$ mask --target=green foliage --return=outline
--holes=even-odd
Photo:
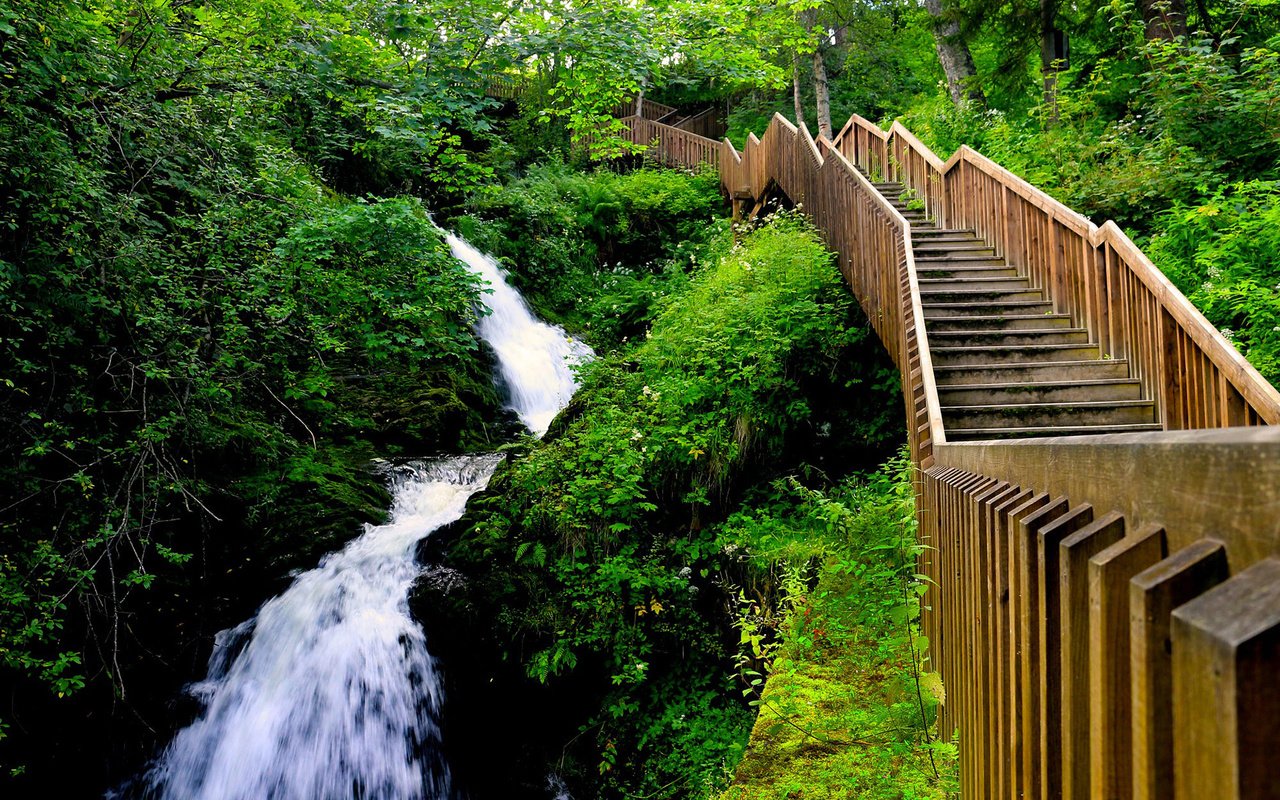
[[[384,5],[271,2],[156,4],[40,0],[0,6],[0,224],[10,235],[0,240],[0,413],[12,426],[0,449],[0,665],[7,680],[45,687],[58,697],[91,688],[104,708],[132,676],[191,642],[172,630],[184,619],[217,623],[229,600],[194,612],[206,575],[228,582],[245,570],[279,571],[385,511],[385,496],[362,471],[372,453],[455,446],[481,437],[480,421],[497,412],[487,362],[470,330],[479,288],[448,251],[416,199],[346,202],[329,187],[452,193],[478,179],[461,154],[460,134],[484,128],[478,114],[491,104],[443,71],[391,70],[411,32],[391,24]],[[43,718],[40,695],[25,690],[10,713]],[[162,700],[153,697],[130,711],[149,715]]]
[[[798,216],[780,215],[733,246],[726,239],[678,291],[657,302],[651,330],[584,369],[584,386],[556,430],[497,479],[494,496],[478,502],[478,521],[453,547],[454,560],[482,576],[473,594],[494,605],[500,621],[497,642],[520,642],[520,652],[506,647],[538,681],[559,681],[599,670],[600,712],[583,723],[584,738],[575,749],[583,772],[592,773],[605,796],[700,797],[719,784],[742,745],[747,719],[725,676],[731,658],[717,622],[725,578],[751,568],[728,547],[715,523],[737,505],[746,490],[813,456],[817,441],[839,446],[829,430],[837,425],[864,446],[885,442],[876,416],[834,418],[835,409],[897,407],[853,354],[870,344],[866,328],[856,324],[852,300],[815,233]]]
[[[1154,222],[1158,232],[1143,247],[1152,259],[1272,384],[1280,385],[1280,267],[1280,184],[1275,181],[1253,181],[1221,187],[1199,205],[1177,204]]]
[[[917,543],[912,466],[904,453],[873,475],[848,479],[824,492],[808,489],[793,479],[775,482],[768,502],[743,509],[726,522],[723,534],[762,568],[780,574],[780,594],[743,603],[739,626],[742,633],[739,658],[744,694],[759,711],[747,754],[721,800],[859,797],[940,798],[955,790],[955,749],[935,738],[936,709],[943,692],[937,675],[927,671],[927,643],[918,631],[919,600],[925,589],[914,569],[923,548]]]
[[[931,93],[941,79],[924,8],[917,4],[894,2],[874,6],[857,3],[831,2],[818,5],[820,30],[840,29],[842,41],[840,48],[824,44],[832,119],[837,130],[853,112],[874,119],[886,113],[896,113]],[[753,88],[733,101],[728,118],[728,136],[740,149],[749,132],[761,135],[776,111],[791,120],[795,115],[791,86]],[[809,73],[809,56],[805,54],[801,68],[802,101],[810,129],[817,132],[814,93]],[[789,73],[792,67],[790,52],[785,52],[783,66]]]
[[[695,174],[673,170],[641,169],[621,174],[601,170],[591,173],[576,172],[558,163],[531,168],[526,176],[503,187],[492,187],[473,194],[468,203],[469,215],[456,220],[456,228],[472,243],[498,258],[542,314],[583,332],[597,349],[617,346],[626,337],[640,334],[660,298],[685,282],[688,269],[707,242],[723,229],[723,203],[715,174]]]

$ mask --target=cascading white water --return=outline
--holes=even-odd
[[[519,292],[510,285],[496,261],[453,234],[446,234],[446,239],[455,257],[490,284],[491,291],[483,296],[483,301],[491,313],[481,319],[476,331],[496,351],[500,370],[510,393],[510,404],[521,420],[536,436],[542,436],[576,391],[577,383],[571,367],[593,357],[594,353],[586,344],[569,336],[562,328],[545,323],[535,317]]]
[[[284,593],[265,604],[254,620],[219,635],[207,679],[192,690],[208,704],[202,717],[180,733],[145,779],[149,793],[168,798],[223,800],[323,800],[355,797],[442,800],[452,797],[450,774],[438,751],[437,715],[441,700],[440,684],[422,630],[410,617],[406,596],[420,569],[414,561],[415,545],[430,532],[462,516],[468,498],[485,486],[502,456],[481,454],[399,466],[392,473],[394,503],[388,524],[367,527],[364,534],[299,578]]]
[[[203,715],[178,735],[152,767],[125,793],[175,800],[451,800],[451,776],[440,752],[438,718],[443,693],[422,629],[410,618],[407,596],[421,570],[414,559],[418,541],[462,515],[468,498],[486,485],[502,456],[481,454],[399,466],[392,473],[393,506],[388,524],[366,527],[364,534],[296,579],[284,593],[266,603],[254,618],[217,636],[207,678],[190,689],[206,706]],[[493,260],[453,235],[447,237],[454,254],[493,286],[485,301],[490,310],[476,331],[494,347],[514,410],[536,436],[541,436],[578,387],[570,366],[593,356],[590,348],[535,318]]]

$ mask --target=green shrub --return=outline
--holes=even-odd
[[[1280,386],[1280,181],[1253,181],[1219,188],[1211,197],[1196,205],[1179,203],[1155,220],[1156,235],[1143,244],[1148,255],[1226,337],[1235,343],[1254,366],[1272,383]]]
[[[623,174],[600,170],[593,173],[576,172],[558,163],[532,168],[524,178],[474,194],[468,204],[468,215],[453,221],[461,236],[499,259],[539,312],[586,335],[598,347],[609,347],[638,332],[650,315],[653,301],[669,291],[668,283],[681,281],[696,250],[722,229],[723,204],[715,175],[666,170],[642,169]]]

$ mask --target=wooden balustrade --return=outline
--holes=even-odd
[[[628,130],[627,137],[634,143],[647,146],[646,156],[663,164],[688,166],[696,168],[702,165],[718,166],[722,149],[718,141],[665,124],[634,116],[623,118]]]
[[[1144,399],[1153,400],[1166,430],[1280,423],[1280,394],[1241,357],[1112,221],[1100,227],[973,150],[963,145],[945,164],[898,122],[886,131],[855,114],[834,143],[851,162],[869,173],[885,169],[886,179],[903,182],[925,206],[926,213],[942,227],[971,228],[1036,287],[1046,291],[1058,311],[1069,315],[1109,357],[1129,359],[1134,376],[1142,382]]]
[[[770,181],[808,213],[837,257],[843,275],[902,373],[911,452],[916,463],[931,464],[934,443],[942,440],[942,423],[930,356],[923,335],[924,325],[909,224],[836,147],[824,140],[819,148],[805,127],[798,128],[777,114],[762,139],[750,136],[741,155],[726,139],[720,160],[722,183],[731,194],[747,192],[761,197]]]
[[[486,89],[486,94],[492,97],[505,100],[517,100],[521,98],[530,90],[532,83],[527,77],[504,75],[492,75],[487,78]]]
[[[941,725],[960,730],[964,795],[976,797],[1258,798],[1280,797],[1280,778],[1271,763],[1280,719],[1280,429],[1268,427],[938,445],[935,465],[924,474],[922,537],[935,548],[922,568],[941,590],[929,593],[926,631],[949,696]]]
[[[1099,227],[975,151],[963,146],[946,164],[947,207],[944,216],[949,225],[971,227],[1037,287],[1046,289],[1059,312],[1069,313],[1111,357],[1128,359],[1134,376],[1142,381],[1144,397],[1154,400],[1164,428],[1170,430],[1280,423],[1280,395],[1164,276],[1112,221]]]
[[[741,154],[726,140],[717,161],[639,121],[630,123],[638,141],[656,141],[676,164],[718,163],[724,187],[740,208],[775,188],[804,207],[837,255],[842,272],[901,372],[912,456],[922,473],[916,508],[926,554],[920,568],[931,579],[922,617],[931,666],[942,673],[947,696],[938,721],[944,734],[959,730],[962,794],[976,798],[1280,798],[1280,773],[1270,764],[1280,732],[1280,429],[1253,426],[1280,421],[1280,397],[1153,266],[1113,222],[1098,227],[966,147],[943,164],[899,124],[885,132],[857,116],[829,143],[776,115],[762,139],[750,135]],[[912,254],[910,226],[858,170],[909,185],[941,226],[974,229],[1094,337],[1106,353],[1128,361],[1159,409],[1165,432],[980,442],[948,442],[942,427]]]
[[[674,127],[717,141],[724,135],[726,128],[720,109],[716,108],[710,108],[673,123]]]
[[[889,134],[859,115],[853,115],[835,138],[836,147],[849,162],[863,171],[875,181],[884,181],[889,180],[888,142]]]

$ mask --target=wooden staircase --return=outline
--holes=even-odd
[[[1083,328],[1073,327],[1070,315],[1055,313],[1051,300],[997,254],[994,248],[967,229],[940,229],[906,199],[907,189],[900,183],[872,182],[874,186],[910,224],[921,299],[944,425],[949,440],[961,440],[1159,431],[1153,401],[1142,398],[1140,381],[1130,377],[1128,360],[1107,358]]]
[[[966,146],[944,162],[898,122],[887,131],[855,114],[832,141],[776,115],[761,138],[749,135],[743,150],[639,117],[624,119],[631,142],[648,146],[651,158],[692,168],[713,164],[738,217],[773,192],[801,205],[817,226],[902,378],[908,445],[918,475],[917,516],[923,552],[918,568],[930,587],[920,603],[928,660],[947,688],[936,723],[945,736],[959,730],[962,796],[1012,800],[1031,797],[1280,798],[1274,755],[1280,724],[1280,395],[1190,304],[1113,221],[1097,225]]]

